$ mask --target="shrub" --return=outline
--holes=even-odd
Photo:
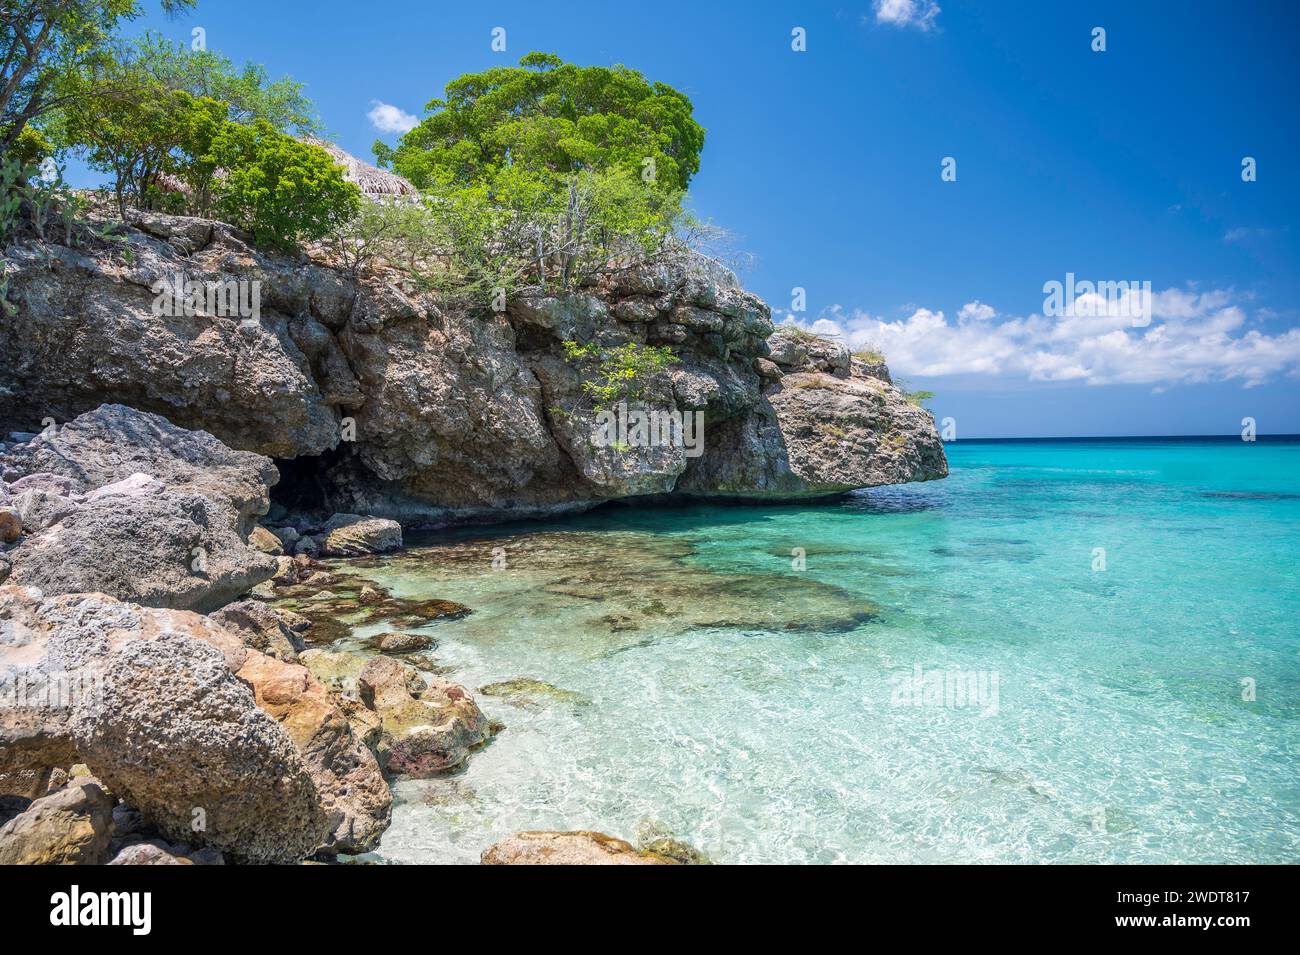
[[[567,340],[562,343],[567,360],[592,374],[592,379],[583,382],[583,390],[597,411],[606,409],[625,401],[637,401],[643,396],[650,379],[659,371],[679,360],[667,346],[649,346],[631,342],[613,347],[605,347],[592,343],[580,344],[575,341]]]
[[[259,244],[288,250],[298,242],[324,237],[358,214],[361,200],[358,187],[344,179],[343,170],[324,150],[276,131],[268,121],[258,120],[249,125],[226,122],[214,138],[211,156],[216,165],[226,170],[217,205],[220,212],[233,223],[249,230]]]

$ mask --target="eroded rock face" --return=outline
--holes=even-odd
[[[642,495],[805,497],[878,484],[943,477],[947,467],[930,418],[889,384],[887,370],[853,360],[844,346],[773,328],[767,305],[740,287],[734,275],[699,256],[615,274],[586,289],[511,300],[504,313],[447,304],[407,287],[396,272],[356,281],[317,262],[260,253],[228,226],[139,212],[128,230],[132,256],[29,244],[10,249],[10,296],[20,311],[0,326],[0,430],[34,430],[47,416],[64,421],[110,400],[157,413],[184,428],[205,428],[232,448],[283,458],[326,455],[321,491],[327,509],[429,524],[565,513],[617,498]],[[644,382],[641,408],[662,414],[704,414],[702,455],[672,441],[599,446],[594,408],[582,388],[597,377],[595,368],[566,356],[563,342],[668,346],[677,361]],[[259,316],[154,316],[155,284],[180,274],[208,282],[260,282]],[[826,376],[837,396],[818,395],[809,376]]]
[[[482,852],[481,863],[485,865],[654,865],[677,864],[676,860],[647,852],[640,852],[628,842],[602,833],[590,831],[557,832],[549,831],[524,831],[513,835]]]

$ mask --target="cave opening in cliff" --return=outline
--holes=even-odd
[[[275,458],[274,463],[279,471],[280,479],[270,492],[271,503],[294,513],[330,512],[338,488],[334,475],[352,465],[350,449],[339,448],[326,451],[318,455],[305,455],[292,458]]]

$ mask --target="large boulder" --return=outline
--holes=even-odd
[[[269,510],[269,489],[278,481],[278,473],[272,461],[260,455],[232,449],[204,430],[188,430],[173,424],[165,417],[118,404],[103,404],[64,424],[48,428],[28,442],[0,453],[0,471],[21,475],[53,475],[67,480],[68,493],[87,492],[128,481],[117,493],[128,493],[136,475],[152,476],[167,490],[199,495],[233,511],[232,528],[246,537],[255,518]],[[15,489],[26,489],[26,482],[5,477]]]
[[[640,852],[628,842],[594,831],[557,832],[553,831],[525,831],[514,834],[491,846],[482,853],[481,863],[485,865],[655,865],[676,864],[676,860],[646,852]]]
[[[8,554],[10,583],[38,587],[47,594],[101,592],[147,606],[208,611],[226,603],[275,574],[276,560],[245,543],[254,518],[269,507],[268,491],[279,475],[270,461],[252,453],[232,451],[207,433],[178,429],[162,417],[107,404],[60,427],[52,427],[25,443],[0,453],[0,469],[20,492],[15,500],[31,518],[30,530]]]
[[[402,527],[394,520],[339,513],[332,516],[325,525],[318,539],[321,556],[332,557],[361,556],[399,550],[402,546]]]
[[[329,837],[321,848],[333,852],[360,853],[375,849],[391,818],[391,795],[375,758],[327,689],[305,667],[251,652],[236,674],[253,688],[258,705],[281,723],[302,755],[317,786],[321,805],[329,819]]]
[[[80,778],[54,793],[33,801],[29,807],[0,828],[0,865],[31,864],[99,864],[105,862],[113,831],[113,799],[93,780]]]
[[[230,526],[221,508],[203,496],[167,493],[152,497],[106,497],[87,502],[46,530],[27,539],[9,554],[13,564],[9,583],[38,587],[47,594],[101,592],[147,606],[205,611],[217,609],[273,575],[276,568],[274,559],[247,546]]]

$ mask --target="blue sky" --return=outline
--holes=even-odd
[[[930,408],[957,421],[958,436],[1232,433],[1251,415],[1262,433],[1300,433],[1300,194],[1293,165],[1300,152],[1300,5],[1285,2],[1047,3],[867,0],[854,4],[661,2],[645,4],[375,2],[364,8],[340,2],[201,0],[196,13],[176,21],[153,15],[136,23],[188,42],[193,25],[205,28],[209,47],[304,81],[332,138],[365,159],[378,132],[369,116],[379,102],[417,116],[449,79],[542,49],[583,64],[625,64],[687,92],[708,135],[691,201],[699,214],[732,232],[732,246],[750,256],[741,278],[785,319],[794,287],[806,288],[807,308],[793,319],[885,350],[895,374],[938,394]],[[1044,317],[1043,285],[1068,273],[1093,281],[1151,281],[1151,322],[1140,329],[1109,311],[1087,321]],[[491,52],[491,30],[505,27],[507,52]],[[956,159],[956,182],[940,180],[943,157]],[[1093,27],[1106,29],[1106,52],[1091,50]],[[1257,181],[1242,182],[1241,162],[1255,157]],[[790,49],[794,27],[806,29],[807,51]]]

